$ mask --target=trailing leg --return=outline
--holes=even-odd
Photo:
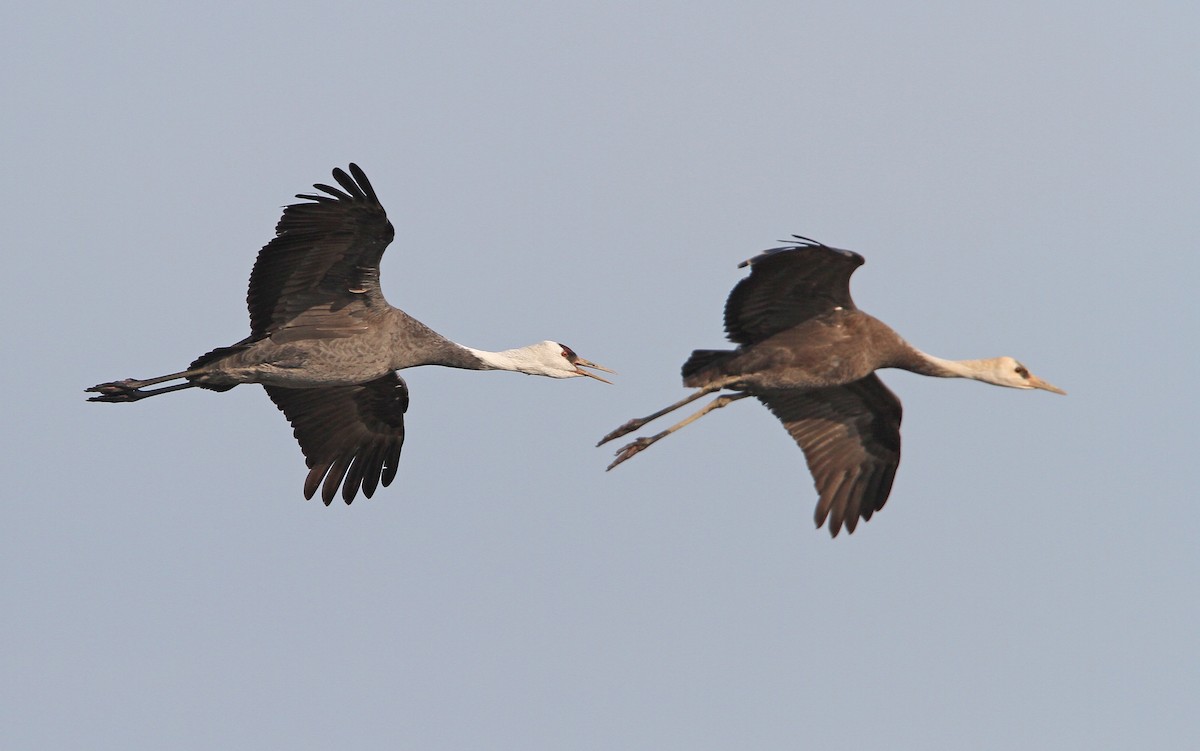
[[[685,398],[646,417],[632,419],[608,434],[598,442],[598,446],[637,430],[646,424],[660,417],[684,406],[710,393],[720,390],[720,386],[702,388]]]
[[[639,438],[615,452],[617,457],[605,470],[610,470],[658,441],[690,424],[711,411],[725,406],[733,402],[752,395],[744,392],[721,395],[704,407],[680,422],[653,436]],[[701,391],[693,395],[686,400],[656,415],[658,416],[697,398],[708,392]]]
[[[130,402],[157,395],[193,387],[201,385],[192,381],[165,387],[143,391],[142,388],[173,380],[199,375],[205,371],[201,369],[185,371],[144,380],[130,379],[99,384],[87,389],[86,392],[96,392],[101,396],[90,397],[88,401],[113,403],[122,402]]]

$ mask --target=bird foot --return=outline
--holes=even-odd
[[[599,446],[617,438],[621,437],[638,429],[646,423],[646,420],[634,418],[628,421],[623,425],[604,436],[596,445]]]
[[[87,389],[86,392],[98,392],[100,396],[89,397],[88,401],[97,402],[107,402],[111,403],[136,401],[148,395],[138,390],[142,382],[134,379],[125,379],[121,381],[102,383]]]
[[[616,452],[617,458],[605,469],[608,471],[634,456],[652,444],[657,440],[658,436],[653,437],[642,437],[624,446]]]

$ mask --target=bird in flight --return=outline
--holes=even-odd
[[[181,372],[143,380],[128,379],[100,384],[86,390],[99,394],[88,401],[122,403],[189,388],[226,391],[242,383],[259,383],[290,422],[310,469],[303,487],[308,500],[321,488],[321,499],[329,506],[340,487],[343,500],[349,505],[360,489],[370,499],[379,484],[387,487],[395,477],[404,438],[404,417],[409,401],[408,387],[394,371],[427,364],[475,370],[504,370],[556,378],[588,377],[610,383],[587,369],[614,372],[580,357],[571,348],[551,340],[495,353],[454,343],[387,302],[380,288],[380,260],[395,231],[363,170],[351,163],[348,172],[335,168],[332,175],[340,187],[314,184],[319,194],[297,194],[304,201],[286,206],[276,228],[276,236],[260,250],[250,276],[247,298],[251,332],[245,339],[202,355]],[[180,383],[146,389],[172,380]]]
[[[900,460],[901,403],[874,372],[882,368],[898,368],[928,376],[967,378],[1010,388],[1065,392],[1032,374],[1011,356],[977,360],[945,360],[917,350],[885,324],[857,308],[849,295],[850,276],[865,260],[855,252],[833,248],[799,235],[793,245],[769,250],[738,265],[751,270],[730,292],[724,310],[726,337],[738,347],[731,350],[695,350],[682,368],[684,386],[696,389],[691,395],[646,417],[631,420],[602,438],[599,445],[636,431],[649,422],[713,392],[724,392],[693,415],[657,434],[637,439],[618,450],[609,470],[709,412],[746,397],[756,397],[779,420],[804,453],[819,496],[814,517],[817,528],[828,521],[832,537],[844,526],[849,534],[885,505]]]

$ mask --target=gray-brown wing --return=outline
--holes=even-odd
[[[855,269],[864,263],[863,257],[853,252],[833,248],[796,236],[801,244],[769,250],[742,263],[739,267],[750,266],[750,275],[739,282],[730,293],[725,306],[725,330],[730,341],[740,344],[755,343],[836,307],[855,309],[849,290],[849,280]]]
[[[405,382],[393,372],[362,385],[292,389],[264,385],[269,396],[290,422],[310,469],[304,485],[305,499],[311,499],[320,484],[322,501],[329,506],[341,484],[343,500],[349,505],[360,488],[368,499],[381,481],[386,488],[395,477],[404,439],[404,415],[408,407],[409,395]]]
[[[814,517],[818,528],[828,519],[831,536],[836,536],[843,525],[852,534],[860,517],[866,521],[886,503],[900,459],[900,425],[903,411],[900,402],[875,374],[843,386],[806,391],[792,390],[755,395],[780,420],[804,453],[819,495]]]
[[[394,236],[394,230],[366,175],[356,164],[349,164],[349,174],[338,168],[331,173],[342,189],[318,183],[313,187],[329,195],[296,195],[308,202],[287,205],[276,227],[276,237],[261,249],[251,274],[247,298],[253,339],[272,334],[307,312],[302,328],[310,329],[307,335],[337,336],[337,327],[348,324],[358,310],[385,305],[379,285],[379,262],[384,251]]]

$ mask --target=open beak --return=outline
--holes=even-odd
[[[602,366],[584,359],[578,358],[572,364],[576,366],[576,372],[580,375],[586,376],[611,385],[611,381],[593,373],[583,370],[584,367],[592,368],[607,373],[616,374],[614,371]]]
[[[1048,391],[1065,396],[1067,392],[1031,374],[1028,380],[1030,387]]]

